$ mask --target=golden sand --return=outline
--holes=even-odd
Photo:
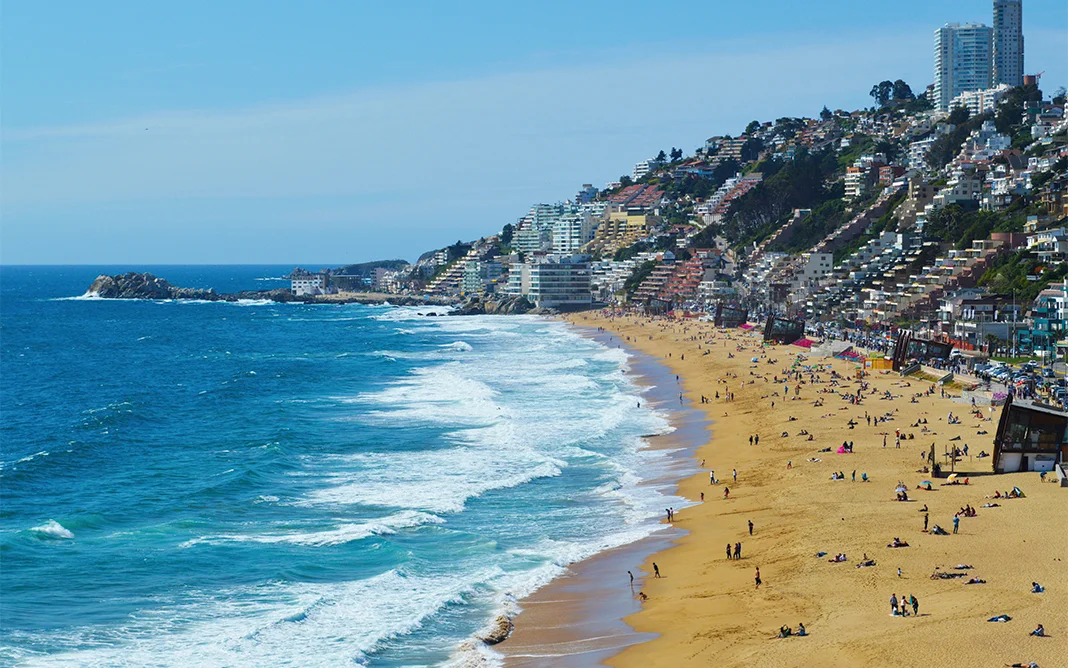
[[[614,666],[998,666],[1033,660],[1044,668],[1068,665],[1068,489],[1040,481],[1037,473],[990,476],[990,459],[974,459],[980,450],[991,451],[999,408],[979,422],[964,404],[932,395],[910,404],[910,397],[932,386],[914,379],[908,388],[896,374],[878,372],[865,378],[876,390],[893,392],[893,401],[867,395],[859,406],[820,390],[856,393],[855,363],[812,357],[805,364],[827,363],[849,380],[832,389],[829,373],[821,373],[823,384],[811,384],[806,373],[797,399],[782,398],[783,386],[770,381],[792,365],[801,348],[775,345],[755,366],[750,360],[761,355],[759,332],[715,330],[711,324],[602,316],[586,313],[568,317],[575,325],[605,328],[641,351],[659,358],[683,378],[684,391],[715,421],[712,440],[697,452],[705,471],[681,483],[680,494],[696,502],[703,491],[706,502],[677,512],[677,524],[690,532],[672,548],[654,556],[663,578],[646,577],[641,589],[649,596],[639,612],[625,619],[637,630],[660,634],[655,640],[628,648],[607,662]],[[970,456],[957,469],[988,474],[971,476],[971,485],[948,486],[918,470],[933,442],[940,456],[949,446],[968,444]],[[940,536],[923,532],[923,504],[930,508],[930,522],[951,531],[954,512],[969,503],[979,515],[961,519],[959,535]],[[919,599],[919,616],[890,616],[890,594]],[[967,576],[985,579],[987,584],[965,585],[966,579],[931,580],[936,570],[951,571],[959,564],[973,565]],[[1027,498],[989,501],[983,497],[1017,485]],[[773,638],[783,624],[795,629],[803,622],[809,637]],[[726,560],[725,545],[742,542],[742,560]],[[869,427],[864,418],[895,411],[893,421]],[[912,502],[895,501],[897,481],[906,483]],[[835,454],[843,440],[854,442],[855,454]],[[914,436],[895,448],[895,429]],[[1028,636],[1041,623],[1052,638]],[[985,621],[1000,613],[1013,617],[1007,624]],[[856,568],[864,554],[877,562],[874,567]],[[886,545],[898,536],[910,547],[891,549]],[[946,423],[949,411],[964,418],[959,426]],[[1030,593],[1032,580],[1045,585],[1045,594]],[[934,492],[915,489],[922,480],[932,480]],[[930,435],[911,425],[926,417]],[[827,562],[838,552],[848,555],[845,563]],[[753,577],[758,566],[764,584],[757,589]],[[710,485],[707,470],[714,470],[720,484]],[[845,472],[845,481],[830,480],[834,471]],[[750,434],[760,434],[759,446],[749,445]],[[813,433],[813,442],[797,434],[803,429]],[[850,417],[861,424],[849,430]],[[1001,507],[980,507],[993,501]]]

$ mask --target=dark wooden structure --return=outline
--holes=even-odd
[[[743,307],[729,306],[719,302],[717,306],[714,318],[714,323],[716,327],[735,328],[747,322],[748,314],[748,309]]]
[[[1025,471],[1052,471],[1056,464],[1068,460],[1068,441],[1065,436],[1068,425],[1068,413],[1033,401],[1014,401],[1011,394],[1003,407],[994,442],[993,464],[995,473],[1007,473]]]
[[[953,349],[953,344],[931,340],[915,338],[910,330],[901,330],[898,335],[892,358],[894,372],[908,366],[912,359],[921,364],[926,363],[933,359],[948,360]]]
[[[766,342],[776,342],[782,344],[789,344],[799,340],[804,336],[804,332],[805,324],[804,320],[796,320],[772,315],[768,318],[764,329],[763,340]]]

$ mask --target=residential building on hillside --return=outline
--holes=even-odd
[[[1027,248],[1038,255],[1039,259],[1044,262],[1063,261],[1068,257],[1068,232],[1064,226],[1027,235]]]
[[[982,24],[969,23],[965,24],[948,23],[935,31],[934,48],[934,104],[940,110],[949,111],[951,101],[962,92],[980,90],[990,88],[992,79],[992,44],[993,32],[991,28]]]
[[[583,184],[581,190],[577,193],[575,201],[578,204],[586,204],[594,201],[598,194],[598,190],[591,184]]]
[[[1022,31],[1022,0],[993,0],[993,43],[992,47],[993,69],[993,83],[1015,87],[1023,84],[1024,66],[1024,39]]]
[[[593,234],[598,222],[590,216],[581,214],[568,214],[558,219],[553,226],[552,235],[552,250],[553,254],[568,255],[576,253],[585,245],[593,239]]]
[[[632,178],[636,181],[642,178],[662,166],[664,162],[654,159],[637,162],[632,171]]]
[[[977,115],[995,110],[1001,99],[1013,88],[1006,84],[998,84],[992,88],[988,88],[974,91],[964,91],[954,97],[950,104],[950,108],[961,107],[968,109],[972,117]]]
[[[538,228],[533,222],[524,221],[513,235],[512,247],[515,251],[526,254],[531,254],[548,250],[552,243],[552,227]]]

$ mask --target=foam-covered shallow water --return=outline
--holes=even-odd
[[[561,573],[567,564],[652,534],[664,507],[686,505],[663,488],[641,484],[667,469],[670,452],[644,449],[641,435],[669,430],[665,416],[637,406],[641,391],[629,380],[626,353],[580,336],[564,324],[531,317],[426,317],[424,309],[347,305],[327,306],[74,300],[101,270],[93,268],[3,268],[2,272],[2,442],[0,477],[5,499],[0,517],[0,662],[30,664],[405,665],[494,662],[496,655],[469,639],[501,612],[514,612],[516,601]],[[279,267],[168,267],[153,271],[177,285],[247,290],[285,272]]]

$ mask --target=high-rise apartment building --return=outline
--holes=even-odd
[[[1010,86],[1022,86],[1024,69],[1024,40],[1022,30],[1022,0],[993,0],[993,85],[1006,84]]]
[[[948,110],[951,101],[962,92],[985,89],[991,87],[992,75],[992,53],[993,31],[987,25],[971,23],[966,24],[950,23],[935,31],[934,49],[935,77],[933,103],[942,111]]]

